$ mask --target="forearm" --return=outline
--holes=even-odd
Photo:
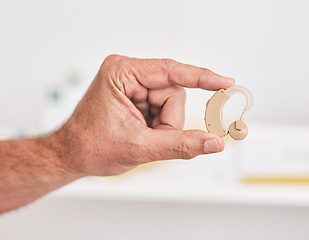
[[[60,156],[55,144],[51,137],[46,137],[42,138],[20,140],[0,141],[0,213],[2,213],[21,206],[31,202],[45,194],[62,186],[78,178],[78,176],[67,169],[64,159]]]

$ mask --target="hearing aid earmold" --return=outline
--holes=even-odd
[[[209,133],[215,134],[221,137],[223,137],[229,134],[233,139],[238,140],[242,140],[247,136],[248,132],[248,128],[246,124],[245,124],[243,120],[246,112],[252,107],[253,103],[253,96],[250,91],[246,88],[242,86],[234,86],[227,89],[228,90],[221,89],[216,92],[206,104],[205,121],[206,127]],[[226,102],[234,93],[240,93],[244,95],[246,99],[246,105],[244,110],[239,120],[237,120],[231,123],[228,129],[224,127],[222,120],[222,111],[223,107]]]

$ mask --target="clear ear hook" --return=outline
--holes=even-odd
[[[252,93],[246,87],[242,86],[232,86],[226,90],[226,93],[230,96],[236,93],[240,93],[244,95],[246,99],[246,105],[242,114],[240,118],[240,120],[243,120],[244,116],[247,110],[248,111],[253,105],[254,99]]]

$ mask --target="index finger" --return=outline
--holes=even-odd
[[[224,77],[215,73],[208,69],[181,63],[174,60],[168,59],[132,59],[134,68],[133,66],[132,72],[140,83],[142,85],[147,88],[152,89],[160,89],[176,85],[189,88],[199,88],[207,90],[217,90],[222,88],[225,89],[235,85],[235,79],[228,77]]]

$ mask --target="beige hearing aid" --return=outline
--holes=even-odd
[[[242,86],[234,86],[227,89],[228,90],[221,89],[216,92],[206,104],[205,121],[206,127],[209,133],[212,133],[222,137],[226,136],[228,133],[234,140],[241,140],[245,138],[248,133],[248,129],[247,125],[243,121],[245,113],[252,107],[253,103],[253,97],[250,91],[246,88]],[[232,122],[227,130],[223,125],[222,120],[222,111],[223,107],[226,102],[230,97],[233,93],[239,93],[243,94],[246,98],[246,105],[244,110],[239,120]]]

